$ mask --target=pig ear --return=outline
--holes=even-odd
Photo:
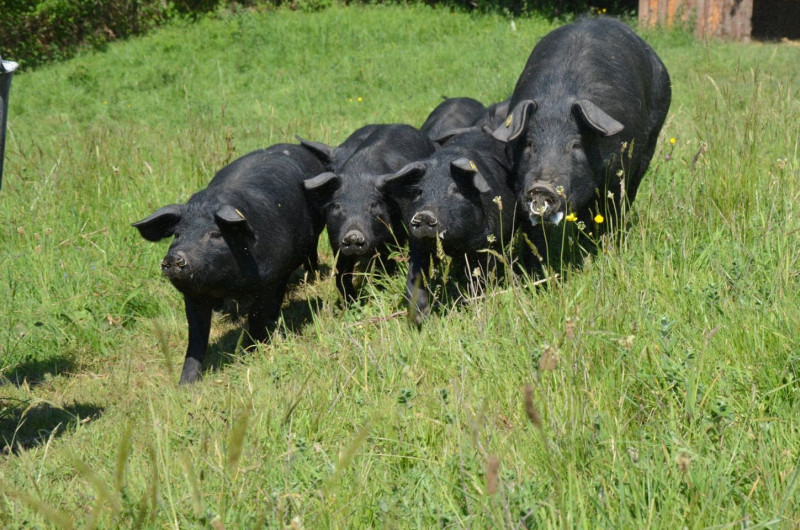
[[[439,135],[435,138],[432,138],[434,142],[440,145],[443,145],[453,137],[459,134],[464,133],[481,130],[479,128],[474,126],[457,128],[448,131]]]
[[[230,205],[226,204],[217,209],[214,215],[216,223],[221,228],[243,230],[252,234],[252,228],[242,212]]]
[[[611,136],[618,133],[624,129],[624,125],[610,116],[591,101],[583,99],[575,101],[573,105],[573,110],[581,116],[588,126],[605,136]]]
[[[529,117],[537,109],[537,104],[532,100],[523,100],[515,106],[502,125],[497,128],[492,135],[496,139],[506,143],[515,139],[525,131]]]
[[[418,161],[410,163],[406,165],[394,174],[381,175],[377,179],[375,183],[376,188],[380,191],[384,191],[387,186],[391,186],[401,184],[413,182],[422,178],[427,170],[427,164]]]
[[[474,162],[465,157],[461,157],[451,162],[451,167],[471,174],[471,181],[474,187],[481,193],[489,192],[491,189],[485,179],[481,174]]]
[[[180,221],[183,215],[184,205],[172,204],[161,208],[149,216],[142,220],[132,223],[133,227],[137,228],[144,239],[154,242],[173,235],[175,227]]]
[[[327,165],[331,163],[334,150],[331,146],[320,142],[316,142],[304,139],[301,137],[296,135],[295,137],[303,147],[309,150],[322,162]]]
[[[324,188],[330,185],[331,186],[338,187],[341,181],[341,179],[334,173],[330,172],[326,172],[306,180],[303,183],[306,190],[311,191],[320,191]]]

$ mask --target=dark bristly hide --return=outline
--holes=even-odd
[[[392,270],[388,257],[392,245],[405,244],[406,234],[396,203],[375,186],[380,176],[395,172],[405,165],[430,155],[437,149],[433,142],[412,126],[400,124],[366,125],[356,131],[336,149],[328,148],[331,170],[306,180],[305,187],[310,200],[323,211],[331,247],[336,257],[336,283],[346,302],[355,299],[356,293],[353,284],[353,273],[358,262],[378,257],[386,268]],[[318,144],[318,149],[322,150],[322,144]]]
[[[455,136],[438,151],[426,159],[409,164],[396,173],[382,178],[377,186],[397,199],[405,222],[409,229],[410,262],[406,288],[410,319],[419,327],[429,309],[428,295],[423,278],[431,262],[437,256],[437,244],[458,263],[470,267],[481,266],[485,270],[493,259],[492,254],[480,251],[492,248],[497,249],[510,240],[514,227],[515,197],[509,181],[509,169],[503,144],[482,132],[474,131]]]
[[[302,264],[316,269],[318,237],[322,229],[321,214],[305,199],[303,180],[324,171],[324,166],[312,152],[298,145],[278,144],[269,148],[249,153],[221,169],[205,189],[194,194],[187,203],[164,206],[146,218],[133,224],[145,239],[152,241],[173,237],[169,250],[161,263],[162,272],[183,295],[189,332],[189,340],[180,383],[191,383],[201,378],[203,358],[208,344],[212,312],[230,298],[246,297],[253,300],[248,312],[248,332],[253,341],[264,341],[278,318],[287,282],[292,272]]]
[[[494,136],[508,145],[518,200],[530,222],[529,229],[538,224],[557,225],[572,213],[589,227],[596,215],[614,221],[623,206],[634,201],[639,185],[653,155],[659,134],[670,106],[671,90],[667,69],[652,49],[625,24],[608,16],[592,19],[583,19],[552,31],[535,46],[517,83],[510,101],[510,110],[505,122],[495,130]],[[543,234],[540,227],[534,233]]]

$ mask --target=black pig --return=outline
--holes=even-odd
[[[322,142],[311,141],[298,136],[295,137],[302,145],[313,152],[326,166],[326,171],[332,171],[336,168],[340,168],[349,157],[360,147],[370,134],[376,130],[384,126],[380,124],[371,124],[362,127],[353,133],[341,144],[335,148]]]
[[[406,288],[410,319],[419,326],[428,311],[428,295],[423,283],[423,274],[437,253],[437,238],[446,254],[464,262],[469,276],[469,268],[479,264],[486,266],[491,256],[478,251],[509,242],[514,228],[515,196],[509,181],[509,166],[503,144],[481,131],[462,133],[452,138],[439,150],[427,159],[409,164],[393,175],[387,175],[380,180],[377,188],[387,190],[398,199],[405,221],[409,229],[410,262]]]
[[[430,113],[419,130],[433,140],[441,143],[454,133],[471,127],[488,116],[488,110],[481,102],[469,97],[446,98]]]
[[[490,134],[494,132],[497,128],[505,122],[509,111],[510,99],[506,99],[506,100],[492,104],[486,110],[486,114],[475,125],[481,130]]]
[[[554,226],[571,213],[588,225],[597,214],[613,219],[625,202],[632,203],[652,156],[671,101],[670,80],[665,66],[650,47],[625,24],[612,18],[601,17],[594,19],[583,19],[552,31],[535,46],[517,83],[510,101],[510,113],[505,122],[494,133],[495,138],[508,142],[518,200],[533,225],[543,222]]]
[[[302,184],[305,179],[324,170],[322,163],[305,147],[287,144],[278,144],[267,149],[255,151],[236,160],[218,171],[207,187],[193,195],[187,203],[164,206],[146,218],[133,224],[148,241],[157,241],[170,236],[174,237],[167,254],[161,263],[163,273],[183,295],[189,330],[189,341],[180,380],[181,384],[192,383],[201,377],[203,359],[208,343],[212,311],[220,307],[225,299],[246,296],[255,299],[248,312],[248,332],[253,341],[263,341],[278,318],[287,282],[292,272],[302,264],[316,265],[317,241],[322,228],[321,215],[306,200]]]
[[[440,145],[445,143],[455,135],[473,131],[481,131],[491,134],[506,120],[509,108],[509,99],[499,102],[486,107],[475,99],[463,97],[447,99],[434,109],[421,127],[420,130]]]
[[[412,126],[399,124],[367,125],[367,135],[363,128],[356,131],[341,145],[332,152],[333,170],[304,181],[309,198],[323,211],[331,247],[336,257],[336,284],[347,303],[355,297],[352,273],[358,261],[378,256],[388,266],[388,255],[391,244],[405,243],[405,232],[396,203],[375,187],[376,179],[382,175],[393,173],[408,163],[425,157],[436,151],[433,142]]]

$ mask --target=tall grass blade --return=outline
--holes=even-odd
[[[230,472],[234,474],[238,471],[238,465],[244,445],[244,440],[247,432],[252,406],[246,406],[241,409],[236,418],[230,433],[226,450],[226,469]]]
[[[325,484],[324,491],[330,492],[343,472],[349,467],[358,449],[363,443],[369,435],[372,429],[373,421],[367,421],[356,434],[356,435],[344,450],[340,453],[339,458],[333,473],[329,478]]]
[[[74,527],[71,515],[54,508],[40,499],[34,497],[24,492],[11,488],[0,482],[0,491],[7,496],[15,499],[24,504],[34,511],[38,513],[56,527],[70,530]]]
[[[115,469],[115,476],[114,485],[117,492],[121,493],[124,486],[126,464],[132,448],[133,426],[132,421],[128,421],[126,428],[119,442],[119,449],[118,447]]]

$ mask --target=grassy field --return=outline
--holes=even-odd
[[[220,318],[215,322],[205,379],[191,388],[176,387],[187,336],[181,296],[161,277],[158,265],[168,245],[146,243],[129,224],[165,204],[185,200],[228,161],[253,149],[301,136],[336,143],[369,121],[420,124],[442,97],[468,95],[488,103],[507,98],[535,41],[555,26],[546,20],[462,15],[427,8],[335,8],[318,13],[239,13],[175,27],[14,78],[0,216],[0,323],[0,522],[1,527],[348,528],[371,527],[800,528],[800,106],[800,48],[789,44],[703,43],[677,31],[644,33],[671,71],[674,99],[659,148],[639,192],[630,227],[620,245],[608,245],[582,268],[539,289],[523,278],[496,287],[481,299],[441,310],[417,333],[397,312],[403,308],[401,276],[367,284],[369,303],[343,311],[331,278],[293,288],[280,332],[251,355],[232,354],[242,326]],[[322,241],[322,260],[330,268],[331,253]]]

